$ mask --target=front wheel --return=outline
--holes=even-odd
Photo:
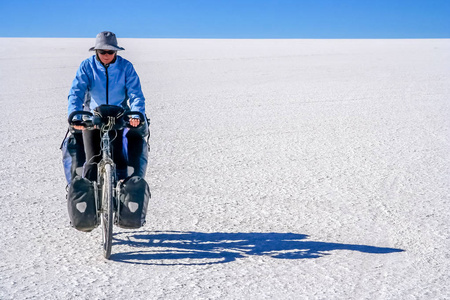
[[[102,196],[101,223],[102,231],[103,251],[104,257],[108,260],[111,254],[112,243],[113,223],[113,179],[112,166],[107,163],[103,169],[101,176],[102,184]]]

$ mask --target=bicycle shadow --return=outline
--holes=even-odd
[[[113,249],[120,245],[124,245],[137,249],[133,251],[113,253],[110,258],[114,261],[137,264],[162,265],[206,265],[232,262],[240,258],[255,256],[265,256],[280,259],[306,259],[319,258],[326,255],[331,255],[330,251],[344,250],[375,254],[385,254],[405,251],[401,249],[378,247],[373,246],[309,241],[307,235],[292,233],[211,233],[174,231],[149,233],[144,231],[138,232],[125,232],[115,234],[114,238]]]

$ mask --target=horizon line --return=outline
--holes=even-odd
[[[256,37],[258,38],[252,37],[120,37],[117,39],[181,39],[214,40],[380,40],[384,39],[391,40],[399,39],[403,40],[408,39],[450,39],[450,35],[449,37]],[[51,39],[95,39],[95,37],[65,37],[59,36],[55,37],[43,36],[0,36],[0,38],[4,39],[8,38],[17,39],[23,38],[28,39],[42,39],[46,38]]]

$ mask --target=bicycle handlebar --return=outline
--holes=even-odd
[[[86,128],[91,129],[98,125],[102,125],[101,118],[96,118],[91,112],[87,111],[75,111],[70,114],[68,118],[68,122],[71,128],[75,125],[80,125]],[[125,126],[131,128],[139,128],[145,124],[146,120],[145,115],[138,111],[127,111],[122,116],[125,122]],[[141,123],[136,127],[131,126],[129,120],[136,118],[137,116]],[[82,118],[82,116],[87,116],[89,119]]]
[[[72,123],[75,121],[83,121],[79,119],[74,120],[74,117],[77,116],[83,116],[83,115],[91,117],[94,115],[90,112],[86,111],[75,111],[71,113],[68,118],[68,123],[71,125],[76,125]]]

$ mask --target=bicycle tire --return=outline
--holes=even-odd
[[[103,169],[102,174],[102,181],[103,185],[102,190],[102,207],[101,220],[103,248],[103,254],[106,259],[110,258],[112,246],[113,224],[113,180],[112,167],[110,164],[106,164]]]

